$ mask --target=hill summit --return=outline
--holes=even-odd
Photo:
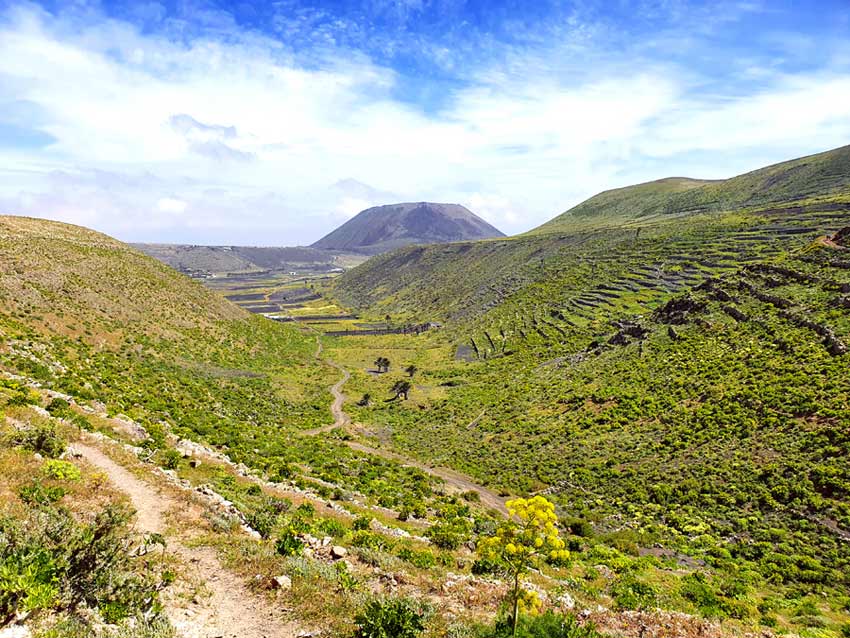
[[[503,233],[461,205],[424,202],[385,205],[369,208],[359,213],[353,218],[312,245],[313,248],[376,254],[411,244],[429,244],[497,237],[504,237]]]

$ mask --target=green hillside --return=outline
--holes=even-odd
[[[664,212],[672,195],[683,193],[714,183],[710,180],[702,180],[683,177],[670,177],[641,184],[605,191],[590,198],[561,215],[533,230],[529,233],[541,233],[570,228],[577,229],[583,226],[598,227],[608,225],[617,225],[636,220],[643,220]]]
[[[726,180],[707,181],[684,178],[669,178],[605,192],[595,196],[533,230],[532,233],[560,232],[587,226],[615,225],[630,222],[636,224],[649,222],[656,215],[688,214],[710,211],[728,211],[820,197],[850,194],[850,145],[837,149],[769,166]]]
[[[727,180],[661,195],[657,185],[639,185],[637,193],[609,192],[581,210],[586,220],[601,219],[570,231],[555,228],[503,240],[404,249],[374,259],[339,278],[332,294],[364,314],[444,322],[442,331],[419,337],[407,355],[422,370],[410,403],[353,408],[355,419],[370,425],[376,437],[422,459],[452,466],[496,488],[550,494],[577,526],[627,552],[678,557],[681,569],[707,569],[728,614],[770,623],[796,605],[808,608],[790,626],[816,628],[846,618],[845,594],[850,584],[850,474],[844,461],[850,451],[847,378],[850,373],[850,253],[823,238],[850,224],[850,152],[845,148]],[[637,224],[607,227],[612,218],[625,215],[624,201],[646,211],[681,212],[684,201],[702,212],[657,216]],[[373,395],[382,391],[380,380],[363,375],[351,387]],[[340,340],[334,356],[356,360],[358,345]]]
[[[332,423],[329,389],[340,373],[315,358],[316,334],[247,313],[205,287],[127,245],[90,230],[56,222],[18,217],[0,217],[0,370],[37,381],[44,388],[70,395],[79,401],[105,407],[110,414],[124,414],[151,428],[204,442],[228,452],[232,459],[274,474],[290,464],[302,464],[305,477],[338,481],[343,488],[369,490],[369,482],[377,478],[392,478],[393,491],[383,495],[389,504],[412,492],[407,481],[418,482],[422,475],[390,463],[353,452],[347,446],[296,435],[304,430]],[[362,469],[340,473],[340,462],[362,464]]]

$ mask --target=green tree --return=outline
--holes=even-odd
[[[540,602],[534,592],[521,590],[521,577],[541,561],[546,559],[556,561],[568,559],[569,554],[556,526],[557,519],[553,504],[541,496],[536,496],[530,499],[520,498],[506,502],[510,518],[499,525],[494,535],[480,539],[478,546],[478,553],[482,559],[500,562],[508,572],[512,581],[511,599],[512,607],[512,632],[515,636],[521,606],[532,613],[537,611]]]
[[[405,380],[398,380],[393,386],[391,391],[394,393],[396,400],[400,397],[407,401],[412,386],[410,382]]]
[[[412,364],[407,366],[404,370],[409,376],[411,378],[413,377],[418,370],[418,368],[414,365]]]

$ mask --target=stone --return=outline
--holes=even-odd
[[[195,458],[192,458],[189,463],[190,467],[195,468],[199,467],[201,465],[201,461]]]
[[[272,578],[272,584],[274,589],[278,589],[283,591],[287,591],[291,589],[292,585],[291,578],[285,575],[280,575]]]
[[[555,602],[561,609],[569,611],[574,609],[576,604],[575,600],[567,591],[558,596]]]
[[[336,545],[331,548],[331,555],[334,560],[343,559],[347,554],[347,548],[340,546]]]

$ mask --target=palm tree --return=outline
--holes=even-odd
[[[405,380],[398,380],[394,385],[391,391],[395,394],[395,398],[403,397],[404,400],[407,400],[410,391],[412,387],[411,383]]]
[[[411,379],[414,375],[418,370],[418,369],[415,365],[411,364],[412,365],[407,366],[404,370],[409,376]]]

